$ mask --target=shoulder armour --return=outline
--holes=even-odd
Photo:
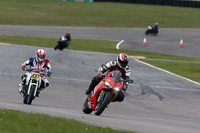
[[[117,64],[115,60],[113,61],[109,61],[106,65],[107,68],[111,68],[112,67],[117,65],[115,64]]]
[[[113,66],[116,66],[117,65],[117,61],[115,60],[112,61]]]
[[[46,58],[46,62],[49,62],[48,58],[47,60]]]

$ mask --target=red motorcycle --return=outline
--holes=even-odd
[[[96,116],[97,115],[101,115],[101,114],[108,105],[115,99],[118,94],[121,89],[122,91],[123,86],[123,82],[133,83],[133,80],[130,79],[124,80],[120,77],[122,77],[122,73],[119,71],[110,71],[112,72],[108,72],[108,73],[104,79],[97,85],[91,93],[86,99],[82,108],[82,109],[85,114],[90,114],[93,110]]]

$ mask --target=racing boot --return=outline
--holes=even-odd
[[[18,87],[19,89],[19,93],[23,96],[24,96],[25,88],[25,83],[23,82],[21,82]]]
[[[83,92],[87,95],[89,95],[91,93],[96,85],[96,83],[95,85],[92,81],[88,89]]]
[[[88,95],[89,94],[94,90],[95,86],[99,84],[99,82],[104,78],[96,76],[94,77],[93,78],[88,89],[89,90],[84,91],[84,93]]]
[[[36,93],[36,97],[39,97],[40,93],[40,90],[41,92],[44,88],[43,89],[41,85],[40,89],[39,87]]]
[[[40,91],[38,90],[36,94],[36,97],[39,97]]]
[[[40,89],[39,87],[36,93],[36,97],[39,97],[40,93],[40,90],[41,92],[44,88],[43,89],[41,85]]]
[[[45,88],[49,86],[49,82],[46,83],[46,85],[44,85],[44,81],[42,81],[42,83],[40,87],[41,88],[38,88],[36,95],[36,97],[39,97],[40,93],[40,91],[44,90]]]

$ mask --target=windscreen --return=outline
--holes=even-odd
[[[118,71],[112,71],[112,74],[113,80],[115,83],[119,82],[121,77],[122,77],[122,73]]]

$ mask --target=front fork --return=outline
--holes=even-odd
[[[97,103],[100,103],[104,97],[105,93],[104,89],[103,91],[102,89],[97,100]]]

